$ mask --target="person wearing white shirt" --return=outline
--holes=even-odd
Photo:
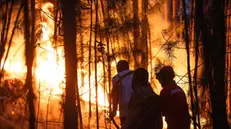
[[[117,70],[118,73],[113,77],[112,82],[113,86],[111,94],[111,102],[112,110],[111,108],[110,118],[113,119],[116,115],[116,113],[118,105],[119,105],[119,114],[121,126],[123,126],[124,121],[126,117],[128,114],[128,107],[129,101],[131,97],[132,89],[132,83],[133,71],[129,69],[129,64],[128,62],[124,60],[120,60],[117,64],[116,66]]]

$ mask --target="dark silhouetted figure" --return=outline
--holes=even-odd
[[[112,109],[111,110],[110,116],[111,120],[116,114],[117,108],[119,104],[119,114],[121,125],[122,126],[123,126],[124,120],[128,113],[128,104],[131,96],[132,90],[132,81],[133,71],[131,70],[129,70],[129,66],[128,62],[124,60],[120,60],[117,64],[116,66],[118,74],[117,74],[113,77],[112,82],[113,86],[111,94]]]
[[[129,104],[129,113],[127,117],[126,118],[124,126],[122,129],[162,129],[162,118],[160,108],[160,102],[159,97],[153,90],[150,85],[148,80],[149,76],[148,71],[143,68],[139,68],[134,71],[134,73],[132,81],[132,88],[133,90],[131,98]]]
[[[165,117],[165,121],[167,122],[168,129],[190,129],[190,116],[188,110],[188,105],[186,100],[186,96],[184,92],[176,83],[173,79],[174,79],[175,75],[173,68],[170,66],[165,66],[157,73],[156,74],[156,78],[160,83],[163,89],[162,89],[160,94],[161,100],[161,108],[162,112]]]

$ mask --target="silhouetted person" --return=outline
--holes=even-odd
[[[162,112],[165,117],[165,121],[167,122],[168,128],[169,129],[190,129],[190,116],[188,110],[188,105],[186,100],[186,96],[184,92],[176,83],[173,79],[174,79],[175,75],[173,68],[170,66],[163,66],[157,74],[156,72],[156,77],[160,83],[163,89],[162,89],[160,94],[162,106],[161,107]]]
[[[159,97],[152,89],[148,80],[149,79],[149,75],[147,70],[143,68],[139,68],[134,71],[132,82],[132,88],[133,90],[131,98],[129,104],[129,113],[127,117],[126,118],[124,126],[122,129],[162,129],[162,118],[160,108],[160,104]]]
[[[116,66],[118,74],[117,74],[113,77],[112,82],[113,86],[111,94],[112,110],[111,108],[110,118],[114,118],[114,117],[116,114],[117,108],[119,104],[119,114],[121,125],[122,126],[123,126],[124,120],[128,113],[128,104],[131,96],[132,90],[132,81],[133,71],[131,70],[129,70],[129,66],[128,62],[124,60],[120,60],[117,64]]]

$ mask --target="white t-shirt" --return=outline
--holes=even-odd
[[[120,81],[121,88],[120,90],[119,101],[119,105],[120,117],[122,117],[127,116],[128,112],[128,107],[129,101],[131,97],[132,89],[132,80],[133,74],[130,74],[126,76]],[[122,76],[128,73],[129,72],[131,72],[131,70],[125,70],[115,75],[112,80],[113,86],[115,86],[116,81]]]

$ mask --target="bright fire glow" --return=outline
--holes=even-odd
[[[51,96],[57,101],[61,101],[60,96],[64,93],[65,83],[65,69],[64,50],[63,46],[59,47],[55,46],[54,41],[54,22],[52,18],[53,14],[53,4],[49,3],[42,4],[40,27],[41,25],[41,38],[37,41],[36,45],[36,55],[34,65],[34,72],[36,85],[36,89],[37,93],[40,93],[40,103],[47,104],[50,100],[50,95],[58,95],[55,97]],[[92,70],[92,74],[90,79],[88,77],[88,70],[78,68],[78,75],[85,74],[87,75],[82,78],[78,78],[78,84],[81,100],[88,102],[89,100],[89,91],[91,91],[91,101],[94,105],[96,100],[95,87],[95,80],[94,69]],[[162,41],[160,31],[165,28],[170,24],[159,15],[151,15],[149,20],[150,28],[151,28],[150,32],[152,35],[150,39],[152,43],[152,45],[155,44],[155,46],[148,46],[153,49],[149,52],[153,55],[157,55],[158,50]],[[22,56],[19,55],[24,55],[24,50],[20,53],[9,57],[5,65],[5,70],[12,75],[9,77],[14,77],[25,78],[26,68],[24,60]],[[102,83],[103,68],[102,63],[98,63],[98,80],[102,80],[98,84],[98,103],[102,110],[108,109],[108,105],[109,105],[107,97],[105,93],[109,91],[105,91],[104,86]],[[187,71],[185,64],[186,61],[185,50],[180,50],[176,52],[177,61],[173,61],[174,68],[176,73],[180,75],[184,75]],[[158,58],[162,60],[166,57],[163,51],[158,53]],[[61,107],[56,106],[61,103],[56,102],[58,103],[55,107],[53,104],[48,108],[57,110]],[[161,89],[159,83],[155,81],[157,94]],[[153,58],[150,62],[150,64],[155,64],[157,58]],[[20,41],[19,42],[23,43],[23,36],[22,36],[16,40]],[[183,89],[187,92],[187,84],[183,85]],[[149,65],[149,71],[153,71],[154,66],[150,67]],[[111,66],[115,68],[115,62],[112,62]],[[113,70],[111,75],[115,75],[115,70]],[[176,82],[182,78],[176,77]],[[41,104],[43,110],[47,107]],[[91,84],[90,89],[89,89],[89,79]],[[12,51],[18,51],[14,47]],[[164,129],[168,126],[164,123]],[[84,108],[83,111],[88,111],[88,109]],[[184,82],[188,80],[182,80],[179,82]],[[62,44],[59,40],[59,44]],[[117,46],[111,46],[116,48]],[[108,86],[107,82],[105,85]]]
[[[53,43],[52,45],[52,43],[51,39],[53,39],[54,29],[53,31],[54,25],[53,20],[48,16],[52,16],[51,9],[53,9],[53,5],[51,3],[47,3],[42,6],[43,13],[42,14],[42,20],[41,24],[42,28],[42,37],[40,42],[40,46],[38,46],[37,51],[37,59],[36,76],[37,80],[41,83],[42,86],[40,90],[42,91],[48,89],[49,92],[52,91],[52,94],[62,94],[64,86],[65,85],[62,85],[65,80],[64,50],[63,47],[59,48],[55,48]],[[80,91],[81,99],[86,100],[84,101],[89,101],[89,91],[88,80],[89,82],[88,76],[84,76],[84,86],[79,86],[82,84],[78,83]],[[104,96],[104,89],[99,83],[98,88],[98,92],[100,93],[98,96],[98,101],[99,105],[103,106],[108,106],[107,97]],[[95,87],[96,86],[92,85],[91,91],[91,100],[94,104],[96,100],[95,91]],[[77,71],[80,71],[78,75],[82,75],[81,74],[80,72],[84,72],[85,71],[80,69]],[[94,73],[91,77],[91,79],[94,83]],[[80,82],[81,78],[79,81]]]
[[[38,44],[36,51],[37,55],[36,62],[36,79],[40,85],[41,85],[40,90],[41,91],[47,90],[48,92],[53,91],[50,93],[55,94],[62,94],[63,90],[64,87],[60,86],[62,82],[64,79],[65,72],[64,61],[62,60],[57,61],[58,56],[60,56],[61,50],[55,50],[51,41],[54,31],[53,32],[54,24],[52,19],[47,16],[51,16],[51,12],[48,10],[54,7],[51,3],[47,3],[42,6],[42,8],[43,12],[41,13],[42,17],[41,28],[42,26],[42,35],[41,39]]]

